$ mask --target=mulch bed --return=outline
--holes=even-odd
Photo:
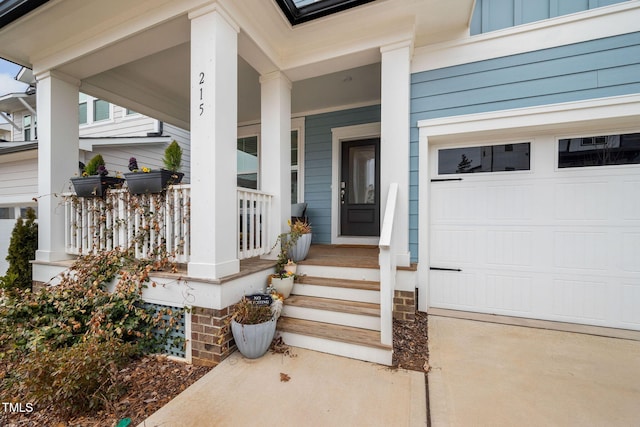
[[[428,359],[427,313],[416,312],[415,317],[415,322],[401,321],[394,320],[393,329],[393,344],[394,348],[393,363],[395,367],[424,372],[428,372],[429,368]]]
[[[112,427],[117,425],[120,420],[127,418],[131,419],[130,426],[136,426],[212,369],[208,367],[198,367],[171,360],[162,356],[147,356],[133,362],[119,373],[120,380],[129,391],[114,405],[89,416],[85,416],[66,421],[57,420],[46,410],[36,410],[29,414],[5,414],[0,406],[0,427],[30,427],[43,426],[64,427],[68,426],[91,427]],[[428,358],[427,314],[418,312],[415,316],[415,322],[394,321],[393,341],[394,345],[393,367],[427,373],[429,368]],[[277,342],[271,349],[275,352],[288,351],[288,347],[282,342]]]
[[[113,406],[100,411],[90,416],[85,416],[66,421],[57,419],[45,410],[40,410],[36,407],[34,412],[27,414],[5,414],[0,406],[0,426],[7,427],[38,426],[67,427],[65,426],[94,427],[101,426],[110,427],[115,426],[121,420],[127,418],[131,419],[130,427],[136,426],[212,369],[208,367],[199,367],[171,360],[163,356],[147,356],[133,362],[118,373],[119,381],[128,388],[126,394]]]

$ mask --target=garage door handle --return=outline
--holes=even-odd
[[[458,268],[450,268],[434,267],[430,267],[430,270],[445,271],[450,271],[461,272],[462,270]]]
[[[437,179],[432,179],[429,181],[434,182],[438,182],[455,181],[461,181],[464,179],[462,178],[439,178]]]

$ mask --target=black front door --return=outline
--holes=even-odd
[[[344,236],[379,236],[380,220],[380,138],[371,138],[370,139],[347,141],[342,142],[340,192],[340,234]]]

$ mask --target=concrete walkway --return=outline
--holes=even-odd
[[[431,425],[435,427],[442,426],[640,426],[640,342],[627,340],[442,317],[429,316],[429,343],[431,371],[428,375]]]
[[[270,353],[256,360],[245,359],[237,351],[198,381],[146,420],[140,426],[184,427],[221,426],[393,426],[426,426],[426,396],[425,377],[423,373],[403,370],[395,370],[379,365],[296,348],[291,348],[296,357]],[[281,380],[282,373],[290,378],[287,382]]]

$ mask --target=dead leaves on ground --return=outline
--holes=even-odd
[[[280,373],[280,381],[283,382],[287,382],[291,379],[290,376],[284,373]]]

